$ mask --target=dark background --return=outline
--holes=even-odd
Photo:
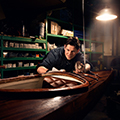
[[[44,21],[45,17],[46,19],[46,13],[50,13],[48,15],[52,17],[53,17],[80,25],[81,27],[83,24],[83,13],[84,11],[85,26],[85,27],[89,27],[91,23],[95,20],[95,18],[100,10],[104,8],[105,8],[105,6],[109,7],[113,9],[115,13],[119,15],[119,7],[120,1],[118,0],[84,0],[84,10],[82,8],[82,0],[0,0],[0,4],[3,12],[2,13],[2,18],[0,15],[0,25],[1,31],[8,31],[6,30],[8,27],[9,31],[12,29],[19,29],[20,25],[25,24],[26,27],[31,34],[33,28],[35,28],[40,21]]]

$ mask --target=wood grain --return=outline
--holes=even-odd
[[[9,97],[5,99],[3,99],[0,95],[0,120],[18,120],[22,119],[29,120],[69,120],[79,119],[82,120],[87,113],[92,109],[95,104],[101,97],[105,91],[105,90],[108,86],[110,82],[113,78],[114,76],[113,71],[101,71],[96,73],[99,73],[99,75],[104,76],[95,81],[94,79],[90,78],[87,80],[91,82],[91,85],[89,87],[88,91],[87,91],[83,93],[79,93],[71,95],[62,96],[58,96],[49,98],[44,98],[38,99],[40,98],[34,99],[10,99]],[[77,119],[76,117],[77,115]]]
[[[58,95],[68,95],[77,93],[84,92],[88,90],[89,82],[85,79],[79,76],[72,73],[62,72],[49,72],[51,73],[47,74],[47,76],[54,75],[62,75],[64,79],[64,76],[67,76],[73,78],[79,82],[83,84],[79,84],[74,86],[69,86],[62,88],[64,87],[60,88],[61,87],[57,88],[58,87],[54,88],[40,88],[38,87],[33,89],[33,86],[32,86],[25,83],[31,80],[29,79],[36,79],[34,78],[38,79],[39,77],[41,82],[44,77],[43,75],[43,77],[38,75],[32,76],[25,76],[9,78],[5,79],[1,79],[0,82],[0,92],[3,97],[10,96],[15,98],[16,97],[22,98],[23,96],[23,98],[28,97],[26,98],[30,97],[28,98],[39,96],[40,98],[44,97],[48,97],[53,96],[51,97]],[[12,83],[14,85],[12,89],[12,84],[10,87],[9,84]],[[24,85],[21,85],[22,84],[21,81],[24,81]],[[19,88],[19,86],[21,86],[21,88]],[[18,86],[18,89],[17,88],[16,86]],[[33,83],[33,82],[34,81],[30,82]],[[26,94],[25,96],[23,95]],[[36,81],[38,81],[37,79]],[[8,89],[7,87],[8,85]],[[31,86],[31,88],[29,87]]]

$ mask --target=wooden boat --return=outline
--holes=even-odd
[[[89,82],[84,78],[79,75],[73,74],[74,73],[64,72],[48,72],[50,73],[40,75],[24,76],[10,78],[2,79],[0,81],[0,94],[5,95],[3,96],[18,97],[22,98],[29,97],[48,97],[62,95],[67,95],[71,94],[80,93],[88,90]],[[27,95],[24,95],[25,94]]]
[[[55,96],[47,98],[38,98],[39,97],[37,96],[41,94],[35,94],[35,93],[39,93],[39,89],[34,91],[35,92],[26,92],[25,93],[26,89],[20,92],[16,92],[11,90],[11,92],[16,93],[22,93],[22,97],[24,93],[25,97],[26,95],[27,97],[28,93],[34,93],[37,97],[33,99],[32,97],[27,99],[19,99],[15,97],[16,98],[12,99],[10,98],[11,93],[8,91],[11,89],[6,90],[1,88],[0,91],[0,119],[11,120],[22,119],[37,120],[35,119],[44,120],[73,120],[78,119],[82,120],[89,111],[94,107],[97,102],[105,92],[106,89],[108,89],[108,86],[111,80],[113,80],[114,76],[114,72],[112,71],[99,71],[94,73],[99,75],[100,76],[88,75],[90,76],[84,75],[83,74],[84,79],[87,79],[87,82],[88,80],[90,84],[84,88],[88,88],[88,90],[86,91],[69,95],[69,94],[62,96]],[[59,93],[58,91],[61,91],[62,93],[66,91],[67,88],[51,88],[45,89],[47,88],[42,88],[44,92],[41,91],[41,93],[45,93],[49,94],[49,90],[54,92]],[[26,76],[22,78],[21,79],[25,78],[24,79],[23,82],[26,79],[30,80],[30,78],[39,78],[39,76]],[[12,77],[11,80],[6,81],[5,79],[4,83],[10,81],[14,80]],[[0,83],[0,84],[4,84],[2,79],[1,81],[2,83]],[[9,93],[8,96],[7,95],[6,97],[6,93]],[[75,87],[76,86],[72,86],[71,88]],[[99,79],[94,79],[97,77]],[[78,90],[77,87],[75,91]],[[29,88],[27,91],[30,90]]]

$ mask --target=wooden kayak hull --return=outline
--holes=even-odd
[[[79,93],[84,92],[88,90],[89,82],[85,79],[81,77],[78,75],[72,73],[62,72],[53,72],[44,76],[40,75],[25,76],[16,77],[3,79],[0,80],[0,95],[4,97],[19,98],[35,98],[50,97],[62,95],[67,95]],[[62,87],[48,88],[44,88],[43,84],[43,80],[46,76],[50,76],[52,75],[61,75],[62,77],[62,81],[67,75],[68,79],[71,78],[72,78],[83,84],[81,84],[77,85],[68,87]]]

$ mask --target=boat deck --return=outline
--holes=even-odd
[[[114,76],[114,72],[112,71],[100,71],[94,73],[98,73],[99,76],[98,80],[94,79],[91,77],[85,76],[85,77],[90,83],[90,85],[88,91],[82,93],[72,94],[74,95],[59,96],[48,98],[22,99],[12,99],[6,96],[5,100],[4,97],[0,96],[0,119],[9,120],[25,119],[34,120],[38,119],[45,120],[71,120],[75,119],[76,114],[79,114],[81,119],[83,119],[90,110],[94,107],[95,103],[97,103],[98,102],[105,91],[110,82],[113,78]]]

